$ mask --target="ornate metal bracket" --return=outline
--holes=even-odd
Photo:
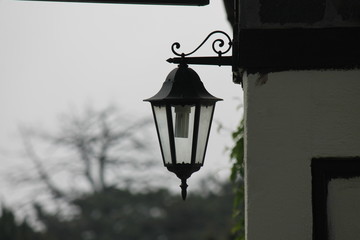
[[[233,47],[234,43],[231,39],[229,35],[222,31],[217,30],[210,33],[201,43],[201,44],[192,51],[188,53],[183,53],[185,52],[179,53],[177,50],[181,47],[180,43],[176,42],[172,44],[171,49],[174,54],[179,57],[170,58],[166,61],[170,62],[168,63],[183,64],[212,65],[225,66],[232,66],[233,70],[234,82],[239,83],[237,79],[238,73],[237,75],[238,57],[238,51]],[[221,35],[222,38],[215,39],[212,43],[212,49],[218,56],[194,57],[187,57],[197,52],[214,34]],[[233,56],[222,56],[229,52],[232,47],[233,49]]]
[[[176,42],[172,44],[171,49],[174,54],[180,57],[171,58],[166,61],[173,63],[199,64],[202,65],[232,65],[231,58],[233,57],[225,57],[221,55],[225,54],[230,51],[232,45],[232,41],[229,35],[222,31],[217,30],[210,33],[202,42],[196,49],[188,53],[180,53],[175,49],[180,49],[181,46],[180,43]],[[218,38],[213,41],[212,45],[212,49],[217,55],[217,57],[187,57],[197,52],[214,34],[221,34],[223,38]]]
[[[218,54],[219,58],[220,57],[224,54],[225,54],[230,50],[232,45],[232,41],[229,35],[222,31],[217,30],[210,33],[196,49],[189,53],[181,53],[181,54],[176,51],[175,48],[178,49],[181,47],[180,43],[176,42],[172,44],[171,49],[174,54],[178,56],[185,57],[193,54],[194,53],[204,45],[211,36],[217,34],[221,34],[227,38],[228,44],[227,48],[223,51],[220,49],[224,47],[225,43],[225,42],[223,39],[219,38],[213,41],[212,46],[213,51]],[[216,48],[218,47],[219,49]]]

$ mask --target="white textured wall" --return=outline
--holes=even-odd
[[[305,71],[272,73],[260,79],[258,75],[249,75],[244,78],[245,114],[246,128],[245,137],[246,179],[246,218],[247,240],[312,240],[312,234],[311,170],[310,166],[312,157],[360,156],[360,70],[355,71]]]
[[[328,214],[329,236],[329,240],[360,240],[360,177],[355,178],[345,179],[334,179],[329,182],[328,189]]]

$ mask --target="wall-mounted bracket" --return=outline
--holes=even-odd
[[[230,66],[232,66],[233,74],[233,81],[236,83],[242,83],[239,80],[239,74],[237,74],[238,68],[238,54],[237,47],[232,46],[234,42],[229,35],[222,31],[217,30],[210,33],[202,42],[196,49],[191,52],[187,53],[181,53],[177,52],[181,45],[177,42],[173,43],[171,47],[172,52],[178,57],[171,58],[167,60],[169,63],[182,64],[205,65]],[[212,49],[218,56],[193,57],[187,57],[194,53],[198,50],[208,41],[211,36],[216,35],[214,34],[221,35],[222,38],[218,38],[213,41],[212,45]],[[229,52],[232,47],[232,56],[222,56]]]
[[[193,57],[181,58],[182,57],[169,58],[166,62],[178,64],[183,63],[197,65],[209,65],[228,66],[232,66],[233,64],[233,60],[232,56],[223,56],[219,57]]]

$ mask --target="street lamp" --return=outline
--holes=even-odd
[[[220,31],[215,31],[209,35],[195,51],[187,54],[176,52],[175,48],[180,48],[180,43],[174,43],[172,47],[173,52],[180,57],[167,60],[170,62],[180,63],[178,67],[171,71],[168,75],[159,92],[152,97],[144,100],[151,103],[155,123],[161,150],[164,165],[181,180],[182,198],[186,199],[187,180],[192,174],[200,169],[203,165],[216,102],[223,99],[215,97],[208,92],[201,81],[199,75],[192,69],[188,67],[187,62],[195,63],[202,64],[204,58],[207,62],[210,57],[196,58],[187,58],[187,56],[193,53],[202,46],[211,35],[220,33],[226,35],[230,44],[225,51],[216,50],[216,42],[219,47],[224,47],[224,40],[220,39],[215,40],[213,44],[213,50],[220,55],[213,60],[218,63],[225,62],[225,66],[229,62],[227,57],[220,56],[231,48],[231,40],[228,35]]]
[[[160,91],[152,97],[145,100],[151,103],[162,155],[163,161],[168,170],[176,174],[181,180],[182,197],[185,201],[187,185],[186,180],[190,177],[192,173],[198,171],[203,165],[214,110],[216,102],[222,100],[213,96],[206,90],[197,73],[182,62],[179,67],[171,71],[167,77]]]

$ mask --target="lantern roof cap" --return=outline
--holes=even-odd
[[[180,64],[178,68],[173,69],[168,75],[159,92],[152,97],[144,100],[153,103],[172,103],[176,104],[207,103],[214,103],[223,100],[210,94],[205,88],[198,74],[194,70],[190,68],[185,64]]]

